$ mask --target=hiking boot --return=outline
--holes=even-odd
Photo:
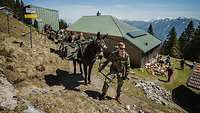
[[[99,100],[105,100],[105,94],[103,93],[99,96]]]
[[[120,101],[120,95],[118,94],[114,99],[118,102],[120,103],[121,99]]]
[[[119,97],[115,97],[115,99],[120,105],[121,103],[121,99]]]
[[[118,97],[113,98],[116,100],[120,100],[120,98]]]
[[[89,80],[88,84],[91,84],[91,81]]]

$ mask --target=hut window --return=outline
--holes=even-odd
[[[133,32],[129,32],[126,34],[132,38],[135,38],[147,35],[146,32],[142,31],[134,31]]]
[[[148,46],[148,43],[146,41],[145,45]]]

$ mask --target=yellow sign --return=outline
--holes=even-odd
[[[24,16],[25,18],[36,19],[37,18],[37,14],[25,14]]]

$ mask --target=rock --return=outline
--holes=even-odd
[[[0,52],[0,57],[1,61],[0,59],[0,64],[4,64],[6,61],[6,59],[3,55],[2,57]],[[0,46],[1,46],[1,45],[0,44]],[[0,51],[1,51],[1,50],[0,49]]]
[[[1,73],[3,77],[4,73],[4,72],[2,68],[0,68],[0,75]]]
[[[130,110],[130,105],[126,105],[126,109],[129,110]]]
[[[32,95],[43,94],[50,92],[49,91],[49,90],[35,87],[32,88],[34,89],[32,89],[30,94]]]
[[[146,113],[142,110],[138,110],[140,111],[137,113]]]
[[[41,64],[42,65],[36,66],[36,70],[40,71],[41,72],[45,71],[45,66]]]
[[[139,113],[137,111],[133,110],[131,110],[131,113]]]
[[[2,77],[0,77],[0,109],[2,109],[7,110],[5,109],[11,110],[15,109],[15,108],[17,105],[17,99],[15,98],[16,96],[16,92],[12,84],[8,82],[8,80],[6,78]]]
[[[156,102],[157,103],[165,105],[168,105],[168,101],[171,101],[171,93],[165,89],[160,87],[160,86],[153,82],[149,81],[142,80],[138,80],[134,82],[136,82],[136,85],[134,86],[141,88],[143,91],[144,89],[144,92],[147,97],[148,98]]]
[[[6,60],[8,62],[13,62],[13,59],[9,57],[7,57]]]
[[[28,105],[28,109],[23,111],[23,113],[45,113],[42,111],[37,109],[33,106],[32,105]]]
[[[22,98],[21,99],[27,107],[28,108],[21,113],[46,113],[36,108],[28,101]]]
[[[12,65],[8,65],[7,64],[6,69],[13,71],[14,71],[14,66]]]
[[[134,104],[133,107],[135,110],[137,106]]]

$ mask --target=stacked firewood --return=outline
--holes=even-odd
[[[159,57],[151,59],[148,63],[145,64],[145,67],[150,74],[155,75],[165,75],[165,70],[167,69],[168,65],[169,64],[166,64],[163,58],[159,56]]]

